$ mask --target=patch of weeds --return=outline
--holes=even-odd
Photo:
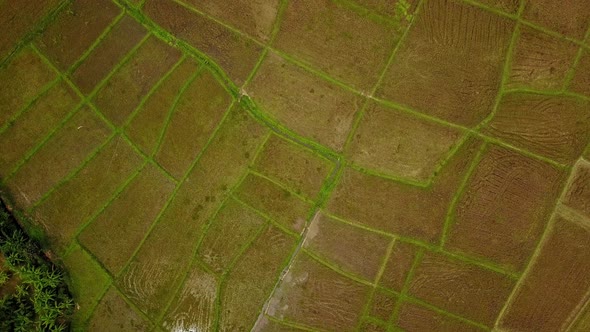
[[[411,5],[408,1],[404,0],[400,0],[395,4],[394,15],[394,20],[399,23],[402,27],[406,25],[400,23],[408,23],[412,21],[413,16],[410,12],[410,9]]]
[[[38,244],[32,241],[20,227],[16,220],[8,211],[4,203],[0,201],[0,331],[67,331],[69,327],[68,319],[73,313],[74,303],[65,283],[62,271],[48,260],[44,255]]]

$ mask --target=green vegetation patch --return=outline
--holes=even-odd
[[[32,241],[19,226],[14,218],[8,211],[2,202],[0,208],[0,331],[63,331],[68,330],[69,325],[68,321],[74,310],[74,303],[65,283],[63,272],[46,258],[38,244]]]

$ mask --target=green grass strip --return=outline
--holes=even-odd
[[[25,105],[7,121],[4,125],[0,127],[0,134],[4,133],[8,129],[24,114],[30,110],[40,99],[47,95],[47,94],[52,88],[56,86],[61,82],[61,77],[56,75],[56,78],[50,82],[43,86],[39,93],[28,101],[27,101]]]
[[[267,56],[269,49],[273,44],[279,32],[280,25],[285,11],[288,4],[288,0],[280,0],[279,6],[274,20],[269,38],[265,45],[262,53],[254,67],[242,85],[242,89],[249,84],[256,74],[266,56]]]
[[[170,123],[179,103],[179,102],[185,93],[192,84],[200,75],[204,67],[201,67],[193,73],[179,90],[172,104],[167,113],[165,121],[163,126],[159,134],[156,146],[153,153],[150,157],[153,157],[159,153]]]
[[[121,20],[125,16],[125,12],[121,11],[113,20],[102,32],[94,42],[90,46],[80,57],[75,63],[71,65],[69,69],[67,70],[66,74],[69,75],[75,71],[102,42],[106,37],[112,30]]]
[[[25,154],[24,158],[20,160],[17,164],[0,183],[0,186],[5,186],[8,182],[29,160],[49,142],[51,138],[55,136],[59,130],[63,128],[75,114],[83,108],[84,103],[82,102],[71,110],[58,125],[45,136],[36,146],[31,149]]]
[[[375,170],[362,167],[351,161],[347,161],[346,166],[351,169],[363,174],[384,179],[388,180],[413,187],[422,188],[429,188],[432,182],[430,180],[424,181],[416,181],[410,178],[399,177],[391,174],[387,174],[380,171]]]
[[[562,91],[568,90],[574,77],[576,73],[576,70],[583,55],[589,51],[586,45],[580,45],[575,58],[565,77],[564,82],[562,87]],[[590,39],[590,26],[585,33],[584,41]]]
[[[83,323],[83,327],[86,329],[88,324],[92,319],[98,307],[103,300],[105,295],[109,292],[107,291],[112,288],[126,303],[137,315],[141,317],[152,325],[156,326],[155,322],[148,316],[144,313],[122,292],[114,282],[113,277],[104,266],[92,252],[85,247],[80,243],[78,243],[81,249],[94,261],[98,264],[102,271],[107,277],[109,282],[104,291],[100,296],[98,300],[94,303],[94,307],[92,308],[88,318]]]
[[[89,108],[98,117],[113,131],[112,135],[119,134],[132,148],[137,154],[160,170],[168,179],[177,184],[178,180],[169,172],[150,156],[145,153],[133,142],[129,138],[124,132],[124,127],[117,127],[97,109],[95,105],[91,101],[94,95],[100,90],[100,86],[106,83],[111,76],[126,62],[130,59],[132,52],[128,53],[129,59],[123,59],[119,65],[114,67],[110,74],[102,81],[88,97],[85,97],[75,84],[64,74],[59,71],[50,61],[39,52],[40,56],[46,61],[48,65],[52,67],[79,97],[83,99],[83,101]]]
[[[163,215],[168,208],[182,186],[186,181],[186,180],[198,163],[205,152],[211,144],[212,141],[216,138],[220,128],[225,122],[233,106],[233,102],[225,112],[220,122],[211,135],[203,148],[199,153],[183,176],[178,182],[174,190],[156,217],[154,222],[151,224],[146,233],[133,253],[119,273],[116,277],[120,277],[129,266],[142,247],[145,242],[160,221]]]
[[[459,186],[452,199],[448,210],[446,215],[441,237],[440,244],[440,249],[444,248],[449,235],[450,230],[454,222],[456,215],[456,208],[458,203],[460,199],[463,195],[469,181],[472,175],[479,164],[484,154],[487,149],[487,144],[483,143],[480,147],[478,151],[472,161],[469,167],[463,176],[463,178],[459,185]]]
[[[213,331],[219,331],[221,323],[221,315],[222,299],[226,285],[228,276],[233,270],[233,269],[238,262],[245,254],[251,247],[258,238],[270,227],[268,223],[262,225],[259,229],[241,249],[239,253],[234,258],[230,263],[226,271],[221,276],[216,295],[214,313],[215,311],[215,316],[213,326]]]
[[[352,222],[326,211],[322,211],[323,214],[339,222],[384,236],[397,239],[398,241],[408,243],[428,250],[432,252],[439,253],[455,259],[459,261],[477,266],[483,269],[504,275],[516,281],[520,276],[520,274],[513,272],[509,269],[499,265],[494,262],[480,258],[474,258],[461,254],[444,250],[440,245],[429,243],[411,238],[372,228],[365,225],[354,222]]]
[[[525,266],[521,275],[512,291],[501,310],[495,322],[494,327],[498,328],[504,316],[517,296],[523,286],[531,271],[534,264],[540,255],[545,244],[548,240],[552,229],[557,219],[557,210],[571,185],[574,179],[574,169],[572,168],[567,171],[568,180],[563,184],[559,198],[556,201],[554,205],[553,211],[532,254],[530,256],[528,261]]]
[[[370,291],[369,295],[365,304],[361,312],[361,317],[366,318],[364,317],[369,317],[370,309],[376,292],[382,276],[389,261],[396,241],[396,239],[394,238],[390,240],[390,241],[387,247],[379,269],[374,281],[374,285]],[[357,329],[360,329],[364,319],[360,319],[358,324]]]
[[[173,301],[180,292],[188,277],[191,268],[197,259],[199,250],[203,241],[208,234],[212,224],[216,221],[219,214],[227,205],[231,199],[233,191],[238,187],[246,177],[248,173],[246,170],[241,177],[229,191],[229,192],[213,213],[207,220],[202,227],[200,234],[193,247],[191,257],[184,271],[180,281],[179,282],[168,301],[164,306],[164,309],[160,315],[156,320],[161,323]]]
[[[57,17],[67,6],[71,4],[75,0],[63,0],[47,14],[30,32],[15,45],[9,55],[0,60],[0,70],[4,68],[7,64],[11,62],[14,56],[19,53],[21,49],[30,43],[49,27],[50,24],[54,22]],[[23,13],[25,15],[27,14]]]
[[[234,194],[232,197],[234,201],[235,201],[247,209],[267,220],[276,228],[283,232],[284,234],[294,238],[299,239],[301,235],[287,228],[283,225],[279,223],[267,214],[253,207],[247,203],[242,200]]]
[[[421,0],[417,3],[415,12],[412,14],[412,18],[400,37],[397,41],[385,63],[376,82],[368,95],[371,97],[375,95],[394,59],[401,46],[406,40],[407,36],[418,16],[423,4],[423,0]],[[352,126],[344,145],[344,150],[346,152],[352,142],[353,138],[357,131],[369,103],[369,98],[367,98],[359,111],[355,115]]]
[[[266,180],[272,183],[283,190],[296,197],[300,200],[313,205],[316,202],[296,192],[285,184],[273,178],[263,174],[255,170],[251,169],[250,168],[249,173],[249,174],[253,174],[252,175]]]
[[[145,168],[147,161],[144,161],[141,166],[137,168],[135,172],[118,187],[115,192],[109,200],[105,202],[99,210],[94,213],[87,221],[83,222],[76,232],[74,236],[77,240],[79,238],[80,234],[96,220],[112,203],[120,197],[120,196],[138,176]],[[97,264],[101,262],[97,260]],[[108,271],[106,267],[104,271]],[[82,243],[79,244],[82,246]]]
[[[510,73],[512,66],[512,61],[514,56],[516,44],[517,40],[520,35],[520,23],[517,21],[513,30],[508,47],[505,53],[505,59],[503,67],[502,74],[500,81],[500,86],[493,105],[492,110],[488,116],[478,124],[475,128],[475,130],[479,131],[489,123],[494,117],[497,112],[504,94],[504,90],[507,83],[510,77]],[[525,3],[526,2],[522,1],[519,8],[517,15],[518,19],[522,15],[522,11],[524,10]]]
[[[406,302],[418,305],[428,309],[437,313],[441,315],[449,317],[468,325],[475,327],[484,331],[491,331],[490,327],[489,327],[484,324],[477,322],[471,320],[455,314],[447,311],[416,298],[409,296],[405,296],[404,299]]]
[[[180,65],[186,61],[187,57],[188,56],[183,52],[181,58],[152,86],[146,95],[143,96],[138,105],[132,112],[122,126],[125,131],[139,113],[140,113],[147,102],[164,84],[168,80],[172,74]]]
[[[319,329],[303,325],[298,323],[292,322],[286,319],[278,319],[274,317],[269,315],[265,315],[264,318],[268,319],[268,320],[280,325],[297,330],[312,332],[323,332],[327,330],[325,330]]]
[[[222,84],[231,95],[239,100],[239,102],[257,121],[270,128],[279,135],[299,144],[303,144],[317,153],[321,154],[334,161],[334,156],[339,156],[335,152],[315,142],[295,133],[271,118],[266,114],[259,111],[252,101],[247,97],[242,95],[239,89],[219,66],[214,63],[209,57],[186,42],[173,36],[171,33],[161,28],[136,8],[127,6],[119,1],[114,1],[126,9],[128,14],[150,31],[152,34],[171,45],[175,45],[175,47],[197,59],[209,68],[213,74]]]
[[[420,248],[416,254],[413,262],[407,275],[405,280],[398,300],[395,306],[391,316],[389,320],[391,324],[396,324],[401,309],[401,305],[405,299],[410,287],[411,282],[416,272],[417,268],[420,264],[424,255],[424,249]]]
[[[488,12],[492,14],[510,19],[515,20],[519,20],[518,9],[517,7],[517,13],[511,13],[503,11],[494,7],[489,6],[485,4],[475,0],[460,0],[460,2],[462,2],[471,6],[479,8]],[[517,0],[521,4],[526,1]],[[520,4],[519,7],[520,9]]]
[[[28,212],[32,212],[37,207],[49,198],[54,192],[72,179],[77,175],[93,160],[99,155],[110,142],[116,137],[116,133],[113,132],[106,140],[97,147],[82,161],[80,165],[72,170],[45,193],[41,197],[40,199],[35,202],[29,207]]]

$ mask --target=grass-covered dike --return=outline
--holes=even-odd
[[[25,233],[4,203],[0,201],[0,331],[69,331],[69,317],[73,314],[74,304],[72,297],[67,288],[62,270],[50,261],[43,252],[40,246]]]

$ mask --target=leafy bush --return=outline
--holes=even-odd
[[[44,257],[43,253],[38,245],[28,238],[15,219],[8,212],[4,204],[0,202],[0,331],[65,331],[69,329],[68,320],[72,313],[74,306],[72,298],[65,284],[62,271]]]

